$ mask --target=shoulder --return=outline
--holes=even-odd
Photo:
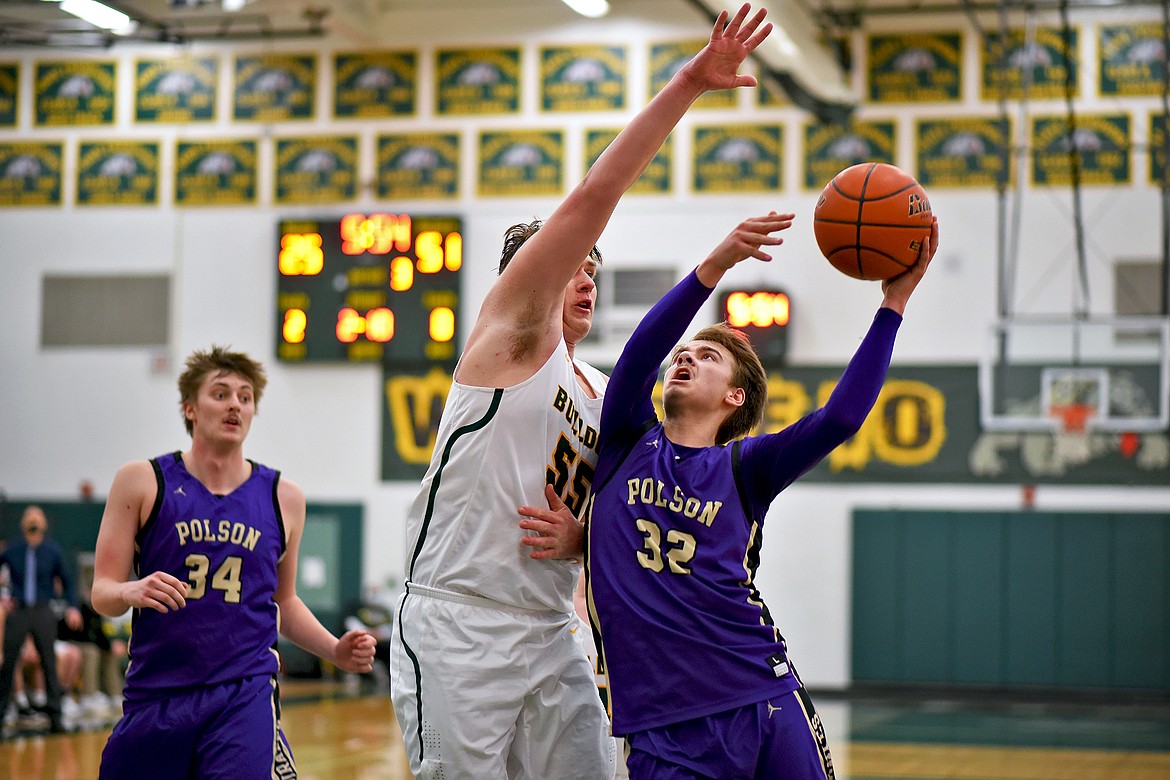
[[[157,489],[157,480],[154,466],[150,460],[137,460],[123,464],[118,470],[115,475],[111,491],[127,491],[137,494],[153,494]]]
[[[276,492],[278,500],[283,510],[296,509],[298,506],[301,514],[303,514],[306,501],[305,495],[303,489],[295,482],[281,477],[278,482]]]

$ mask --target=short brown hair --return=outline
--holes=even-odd
[[[690,341],[709,341],[724,347],[730,354],[735,363],[730,378],[731,386],[744,389],[744,403],[724,420],[716,434],[716,444],[722,445],[748,434],[761,423],[767,396],[767,374],[747,335],[724,322],[701,329]],[[682,349],[686,346],[681,344],[672,352],[671,359]]]
[[[181,411],[184,404],[194,401],[205,378],[214,371],[220,375],[230,373],[238,374],[252,385],[254,402],[257,409],[267,382],[266,372],[262,364],[241,352],[232,352],[229,347],[213,345],[210,350],[199,350],[192,353],[186,360],[185,369],[178,379]],[[193,423],[183,412],[184,424],[189,435],[193,433]]]
[[[497,273],[502,274],[522,245],[544,225],[540,219],[535,219],[529,223],[518,223],[508,228],[504,237],[504,244]],[[602,263],[602,255],[595,244],[589,255],[599,267]]]

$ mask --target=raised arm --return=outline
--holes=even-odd
[[[771,24],[761,24],[766,11],[761,10],[749,19],[750,5],[745,3],[730,21],[726,12],[721,14],[704,49],[678,71],[662,91],[621,131],[584,177],[540,229],[518,252],[489,292],[467,342],[459,371],[482,378],[500,372],[501,359],[535,368],[545,361],[562,335],[562,310],[564,291],[598,240],[621,196],[633,185],[684,113],[698,97],[708,91],[756,85],[755,77],[737,73],[743,61],[771,31]]]
[[[632,334],[616,364],[606,394],[601,423],[601,438],[607,447],[614,437],[636,428],[653,414],[650,396],[660,365],[681,338],[702,305],[727,271],[749,257],[769,263],[772,258],[761,247],[782,245],[784,239],[773,234],[791,226],[794,215],[771,212],[766,215],[750,218],[737,225],[697,267],[652,307]]]
[[[939,231],[936,219],[914,266],[898,276],[883,282],[884,299],[867,333],[824,406],[816,410],[775,434],[751,438],[745,441],[741,459],[741,477],[754,505],[763,511],[779,492],[813,467],[838,446],[859,431],[882,389],[891,359],[895,339],[907,302],[924,275],[938,247]]]

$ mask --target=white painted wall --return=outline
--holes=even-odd
[[[366,507],[364,566],[367,583],[401,576],[404,564],[404,514],[417,486],[379,481],[379,371],[376,367],[286,366],[274,360],[274,246],[277,220],[287,216],[343,213],[351,206],[271,207],[271,181],[261,181],[261,206],[234,209],[94,208],[0,209],[0,488],[13,498],[73,499],[82,480],[91,480],[102,497],[120,463],[187,446],[174,385],[185,354],[213,343],[229,343],[266,361],[271,381],[249,441],[248,456],[281,468],[315,501],[358,501]],[[457,203],[394,203],[395,209],[462,214],[466,227],[465,317],[472,318],[494,274],[501,233],[510,223],[551,212],[554,200],[474,200],[474,131],[491,128],[544,127],[568,129],[567,180],[579,179],[580,141],[573,128],[621,122],[634,113],[560,117],[536,113],[535,72],[527,72],[522,116],[457,119],[431,117],[429,52],[438,45],[520,43],[530,50],[553,41],[629,43],[635,108],[645,100],[645,41],[704,36],[708,24],[683,0],[618,1],[608,20],[582,21],[549,2],[538,22],[531,10],[537,0],[518,0],[514,8],[433,18],[421,12],[396,12],[325,41],[192,47],[192,51],[345,50],[381,45],[420,47],[423,90],[418,117],[393,121],[396,130],[467,129],[462,196]],[[772,209],[797,211],[800,220],[772,265],[738,268],[729,281],[776,283],[791,292],[796,312],[790,351],[793,362],[844,363],[864,332],[881,297],[879,286],[845,279],[818,256],[810,227],[816,193],[800,190],[800,114],[792,109],[759,110],[746,92],[736,112],[693,112],[676,135],[676,163],[684,167],[689,155],[689,128],[698,123],[780,121],[786,125],[784,190],[769,196],[689,197],[686,172],[676,167],[677,194],[624,200],[600,244],[611,267],[633,262],[669,264],[682,274],[742,218]],[[1013,509],[1020,505],[1019,487],[797,485],[782,494],[771,511],[759,582],[808,684],[841,688],[849,683],[851,512],[857,508]],[[995,318],[996,202],[989,192],[936,191],[930,194],[943,231],[941,254],[910,306],[894,359],[904,363],[978,362],[986,329]],[[163,355],[141,350],[46,350],[39,347],[41,279],[46,274],[127,272],[169,272],[173,277],[172,341]],[[174,139],[330,132],[357,132],[370,160],[379,122],[332,122],[324,97],[312,122],[262,127],[231,125],[225,64],[218,121],[212,127],[134,126],[123,101],[116,131],[33,129],[30,120],[31,62],[73,54],[0,50],[0,59],[24,62],[20,128],[0,133],[0,142],[21,139],[66,140],[66,201],[72,204],[72,149],[82,136],[159,138],[164,149],[163,204],[171,201],[170,156]],[[1133,187],[1085,190],[1094,313],[1110,313],[1113,259],[1159,256],[1159,201],[1138,156]],[[1073,299],[1073,236],[1067,192],[1026,192],[1022,200],[1020,311],[1069,313]],[[1040,488],[1036,508],[1164,511],[1170,502],[1167,488]],[[968,38],[964,105],[933,107],[932,114],[994,113],[994,106],[978,105],[974,46]],[[1099,104],[1084,100],[1079,110],[1129,110],[1142,143],[1155,98]],[[903,107],[865,107],[860,116],[899,120],[902,164],[910,164],[911,114]],[[873,29],[968,28],[962,17],[876,20]],[[155,47],[100,53],[118,58],[126,95],[134,56],[158,56],[167,50]],[[1082,45],[1093,48],[1092,17],[1082,18]],[[1048,101],[1033,110],[1060,114],[1061,101]],[[322,57],[320,79],[330,83],[331,59]],[[353,210],[387,206],[362,197]],[[268,170],[269,145],[262,144],[261,170]],[[1094,94],[1085,68],[1082,94]],[[151,369],[159,356],[167,360],[162,372]]]

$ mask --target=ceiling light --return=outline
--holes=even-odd
[[[103,28],[120,35],[130,35],[137,29],[137,23],[124,13],[94,0],[62,0],[59,7],[64,11],[84,20],[97,27]]]
[[[609,11],[609,5],[607,0],[561,0],[574,11],[584,16],[595,18],[605,16]]]

